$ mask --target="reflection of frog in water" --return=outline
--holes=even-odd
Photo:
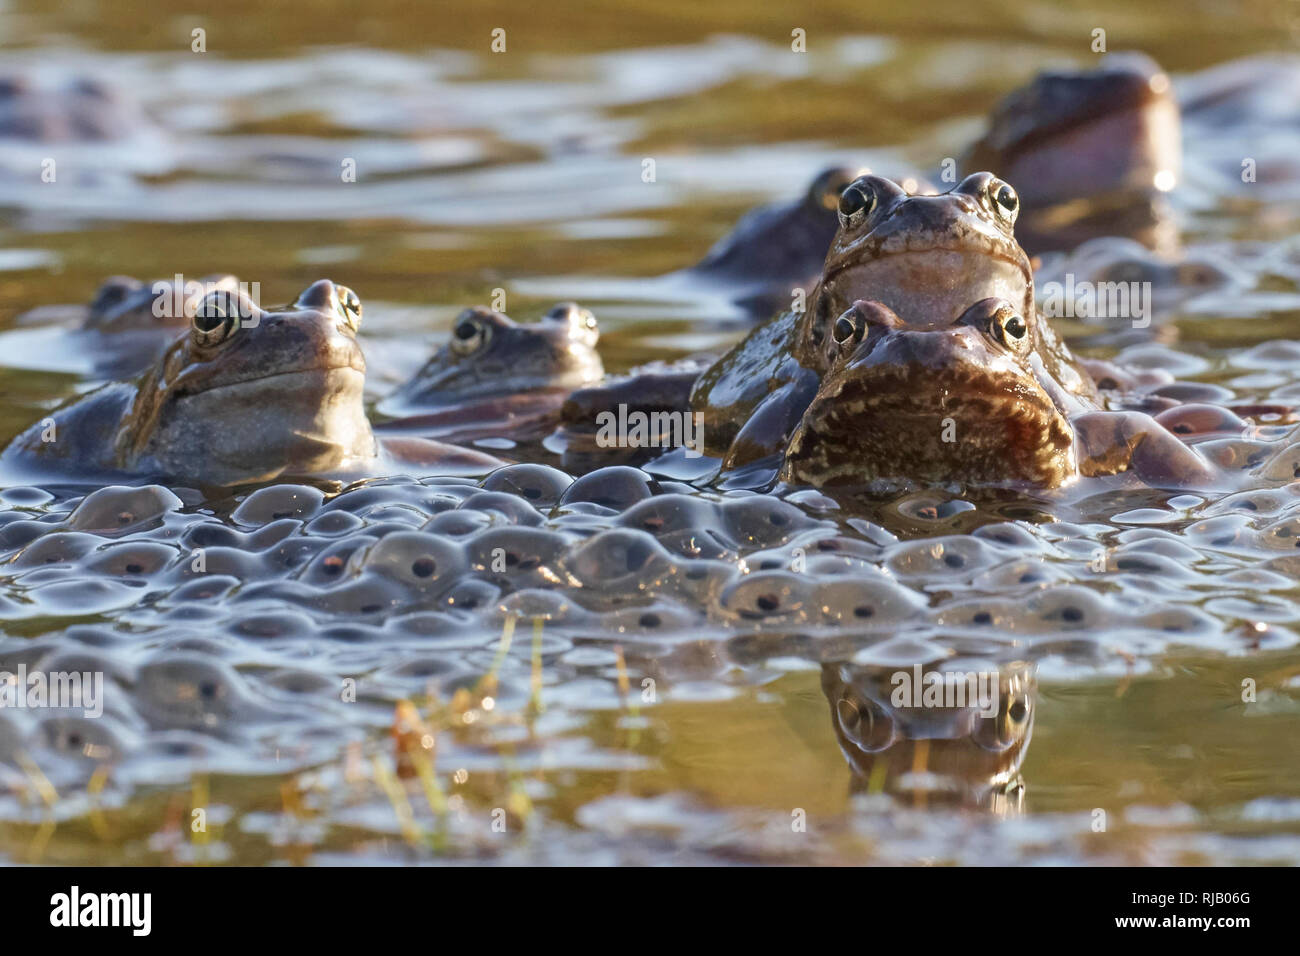
[[[918,806],[941,802],[983,808],[1003,815],[1022,810],[1024,787],[1019,770],[1032,735],[1037,685],[1032,665],[1016,662],[997,667],[981,662],[949,659],[920,666],[860,666],[845,662],[822,664],[822,681],[836,738],[853,774],[853,792],[910,794]]]

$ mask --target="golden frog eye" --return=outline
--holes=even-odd
[[[345,321],[354,332],[359,330],[363,310],[360,298],[353,290],[345,286],[338,286],[336,289],[341,313]]]
[[[1028,344],[1028,325],[1023,317],[1010,308],[1003,308],[996,312],[990,322],[990,333],[1000,344],[1013,351],[1018,352],[1023,350]]]
[[[990,180],[988,186],[988,194],[993,212],[1008,226],[1013,225],[1016,220],[1019,209],[1019,196],[1011,185],[996,178]]]
[[[216,345],[230,337],[240,325],[245,311],[239,299],[234,293],[218,290],[210,293],[197,305],[191,320],[193,338],[199,345],[206,346]]]
[[[471,314],[463,314],[453,327],[450,345],[453,352],[461,356],[471,355],[485,347],[490,338],[490,329],[482,320]]]
[[[846,188],[840,196],[838,207],[838,214],[841,226],[845,230],[858,228],[874,208],[876,202],[875,191],[868,183],[856,181]]]

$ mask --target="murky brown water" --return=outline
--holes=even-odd
[[[105,716],[0,710],[0,857],[40,862],[367,862],[448,857],[517,862],[1300,862],[1300,652],[1296,651],[1297,487],[1275,475],[1231,496],[1108,491],[1088,498],[960,500],[934,493],[852,510],[708,496],[650,498],[624,513],[568,498],[485,499],[467,482],[382,482],[336,495],[284,488],[214,500],[188,489],[115,492],[81,503],[85,490],[10,488],[0,493],[0,663],[106,672]],[[1045,65],[1088,62],[1091,29],[1106,28],[1111,49],[1145,49],[1177,80],[1232,58],[1292,48],[1292,5],[1090,4],[1090,12],[1048,4],[826,4],[789,16],[770,5],[472,4],[450,17],[437,5],[238,5],[192,19],[143,4],[0,2],[0,69],[101,75],[141,101],[153,120],[121,148],[62,152],[57,186],[30,174],[44,152],[0,145],[0,432],[4,440],[92,382],[91,361],[55,326],[13,322],[33,307],[86,301],[105,276],[233,273],[261,285],[264,302],[287,301],[322,274],[355,288],[365,301],[370,394],[378,398],[423,361],[458,310],[505,288],[511,315],[533,318],[558,298],[578,298],[599,315],[608,369],[720,347],[741,334],[730,304],[642,281],[692,263],[754,203],[797,193],[813,172],[840,158],[883,169],[928,168],[966,143],[995,99]],[[1300,333],[1300,272],[1294,179],[1228,191],[1212,169],[1225,156],[1295,152],[1295,118],[1241,124],[1241,144],[1191,128],[1183,232],[1241,274],[1231,293],[1181,304],[1158,321],[1178,336],[1120,356],[1225,387],[1243,401],[1295,401]],[[940,794],[909,778],[1000,750],[909,741],[846,763],[833,728],[832,675],[906,668],[949,654],[987,669],[1036,662],[1022,789]],[[521,558],[503,573],[485,568],[484,551],[499,544]],[[339,183],[339,156],[357,159],[359,182]],[[808,54],[788,51],[792,28],[807,30]],[[1255,451],[1285,448],[1281,433],[1261,433]],[[487,52],[495,27],[507,29],[507,54]],[[193,28],[207,29],[207,54],[188,51]],[[642,158],[656,158],[657,183],[641,181]]]

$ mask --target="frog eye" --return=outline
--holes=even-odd
[[[354,332],[359,330],[362,316],[362,304],[358,295],[351,289],[345,286],[337,286],[336,291],[340,311],[344,320]]]
[[[113,308],[125,301],[130,294],[143,287],[143,283],[127,277],[119,277],[115,276],[104,281],[96,293],[90,307],[91,313],[101,313]]]
[[[568,324],[571,337],[587,341],[593,345],[598,341],[599,333],[598,321],[591,311],[571,302],[566,302],[555,305],[544,317],[547,320]]]
[[[1028,336],[1028,326],[1023,317],[1009,307],[998,310],[991,319],[990,326],[990,331],[994,338],[1007,348],[1013,351],[1019,351],[1027,344]]]
[[[1031,714],[1032,705],[1027,693],[1022,687],[1015,687],[1003,700],[996,715],[978,721],[972,736],[976,743],[986,750],[995,751],[1004,751],[1024,737]]]
[[[453,326],[450,344],[452,351],[458,355],[467,356],[476,352],[485,347],[490,338],[490,328],[479,318],[471,314],[463,314]]]
[[[861,339],[863,331],[863,325],[861,317],[853,308],[837,318],[832,328],[832,337],[837,346],[848,347],[856,344]]]
[[[193,337],[197,344],[204,346],[216,345],[230,337],[240,327],[241,319],[251,315],[250,308],[234,293],[222,290],[210,292],[196,307],[191,322]]]
[[[836,719],[846,738],[862,751],[872,753],[883,751],[894,741],[893,721],[885,711],[870,700],[843,697],[836,702]]]
[[[846,188],[840,196],[838,207],[838,214],[841,227],[846,230],[858,228],[874,208],[876,203],[875,191],[868,183],[856,181]]]
[[[987,188],[987,194],[990,200],[990,204],[994,212],[1006,225],[1011,226],[1016,220],[1019,209],[1019,198],[1014,188],[1004,181],[994,178],[989,181]]]

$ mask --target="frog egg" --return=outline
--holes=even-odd
[[[618,525],[643,531],[657,537],[668,533],[684,531],[700,534],[704,529],[719,526],[721,521],[717,503],[692,495],[678,494],[664,494],[637,503],[628,508],[618,519]]]
[[[1198,638],[1211,638],[1216,640],[1207,641],[1207,646],[1215,644],[1223,628],[1213,617],[1194,607],[1169,605],[1139,617],[1134,622],[1142,628],[1177,636],[1179,642],[1190,642]],[[1154,652],[1161,648],[1153,648]]]
[[[532,505],[520,497],[503,492],[482,491],[460,502],[458,510],[488,512],[501,515],[512,524],[531,527],[541,525],[545,519]]]
[[[38,746],[50,751],[95,765],[118,762],[139,744],[139,740],[110,718],[91,718],[79,713],[65,715],[49,716],[39,722],[33,735]]]
[[[7,512],[0,516],[5,523],[0,528],[0,552],[8,552],[25,547],[38,538],[50,532],[52,526],[48,523],[39,521],[18,519],[13,521],[17,513]]]
[[[568,486],[559,501],[560,506],[581,502],[592,503],[621,512],[637,502],[651,497],[659,492],[658,482],[641,470],[627,466],[612,466],[599,469],[581,477]]]
[[[702,615],[690,608],[660,600],[648,605],[621,608],[598,615],[600,634],[607,637],[621,637],[625,635],[641,637],[657,637],[693,633],[700,623]]]
[[[334,587],[316,588],[294,581],[277,582],[267,585],[264,596],[295,604],[315,612],[332,615],[350,615],[367,616],[387,614],[433,598],[433,593],[423,593],[407,586],[400,580],[377,573],[368,573],[358,578],[351,578]]]
[[[911,576],[940,577],[963,576],[992,565],[999,557],[996,551],[979,539],[967,536],[946,536],[905,542],[890,549],[885,566],[902,578]]]
[[[1023,526],[1012,522],[1000,522],[994,524],[984,525],[972,531],[972,536],[992,543],[1006,546],[1013,549],[1040,553],[1043,549],[1043,542]]]
[[[714,602],[725,587],[739,576],[736,566],[733,562],[703,559],[687,560],[675,559],[670,572],[665,581],[664,596],[671,596],[691,606],[698,607]]]
[[[1300,547],[1300,516],[1286,518],[1268,525],[1259,532],[1256,538],[1257,543],[1272,550],[1293,550]]]
[[[564,559],[564,568],[578,586],[588,589],[607,603],[620,603],[631,600],[644,600],[646,593],[657,593],[662,587],[665,577],[673,573],[674,561],[654,537],[644,532],[620,528],[603,532],[583,543]]]
[[[288,667],[283,667],[261,675],[260,679],[266,686],[297,696],[327,698],[331,700],[338,699],[342,680],[337,676],[307,669]]]
[[[500,597],[502,590],[497,584],[477,578],[462,578],[440,597],[440,605],[453,612],[476,613],[481,612],[488,608]],[[464,624],[458,623],[458,627],[463,628]]]
[[[996,591],[1022,589],[1026,587],[1040,587],[1052,582],[1070,580],[1069,575],[1064,568],[1046,563],[1039,559],[1010,561],[973,577],[971,584],[981,590]]]
[[[254,612],[236,616],[226,624],[226,632],[243,639],[261,641],[302,639],[313,637],[318,630],[316,623],[306,615],[299,612],[276,610]]]
[[[718,610],[724,620],[752,622],[767,624],[788,624],[806,621],[817,610],[813,582],[805,576],[783,571],[763,571],[743,575],[722,590],[718,600]]]
[[[437,535],[413,531],[390,533],[364,550],[353,553],[347,571],[353,575],[365,571],[379,574],[399,583],[413,592],[428,596],[438,594],[467,570],[468,564],[462,547]]]
[[[481,483],[484,490],[504,492],[520,496],[537,509],[548,509],[558,503],[565,491],[575,481],[572,477],[556,468],[535,464],[513,464],[496,470],[487,476]]]
[[[432,517],[420,530],[451,538],[463,538],[475,534],[484,529],[490,527],[495,523],[492,515],[486,512],[474,511],[448,510]]]
[[[831,527],[830,523],[809,518],[798,508],[786,502],[764,495],[746,495],[726,499],[719,505],[726,536],[745,549],[773,547],[785,543],[794,536],[813,527]]]
[[[1275,453],[1263,464],[1258,473],[1261,477],[1269,480],[1290,482],[1300,478],[1300,443],[1294,443]]]
[[[1195,447],[1207,460],[1221,468],[1230,471],[1239,471],[1257,468],[1262,465],[1267,466],[1273,456],[1275,446],[1267,442],[1238,438],[1225,438],[1198,442]],[[1287,476],[1282,480],[1292,480],[1294,476]]]
[[[191,654],[170,654],[165,658],[156,658],[141,666],[135,687],[134,702],[139,713],[154,727],[215,731],[232,724],[251,722],[266,716],[266,711],[254,702],[245,682],[229,665],[209,658]]]
[[[221,546],[194,546],[186,548],[174,570],[182,580],[209,575],[229,575],[244,581],[263,580],[270,576],[267,563],[262,555],[249,552],[239,547]]]
[[[820,615],[820,622],[826,625],[860,628],[890,628],[903,621],[917,616],[926,603],[922,597],[908,589],[881,577],[875,580],[848,578],[818,583],[813,593],[811,603]]]
[[[191,608],[195,605],[205,603],[215,608],[223,604],[228,595],[242,584],[238,578],[227,575],[212,574],[198,577],[180,585],[161,597],[155,604],[155,608]]]
[[[364,551],[373,545],[378,539],[369,534],[356,534],[331,542],[314,555],[298,573],[297,578],[304,583],[319,586],[325,586],[342,580],[353,572],[349,569],[353,555]]]
[[[1017,602],[991,597],[982,597],[977,599],[950,602],[937,609],[933,615],[934,625],[945,628],[959,628],[988,629],[997,634],[1010,628],[1013,622],[1024,613],[1023,605]]]
[[[1208,518],[1190,525],[1184,532],[1188,537],[1207,546],[1219,549],[1230,548],[1253,549],[1256,539],[1252,519],[1244,515],[1234,514]]]
[[[324,500],[324,492],[314,487],[299,485],[276,485],[257,490],[242,501],[230,517],[234,522],[247,526],[256,526],[287,518],[308,519],[318,511]]]
[[[470,565],[478,572],[499,584],[513,588],[539,586],[557,583],[563,579],[558,567],[567,549],[568,540],[565,535],[550,529],[508,526],[489,529],[478,534],[464,544]]]
[[[400,686],[400,692],[406,694],[419,694],[431,685],[437,686],[448,678],[464,678],[469,676],[469,672],[465,666],[442,655],[421,654],[388,664],[369,675],[368,680],[377,686],[396,684]]]
[[[1203,513],[1207,516],[1237,512],[1258,515],[1276,515],[1295,502],[1295,494],[1290,489],[1264,489],[1241,492],[1227,496],[1204,508]]]
[[[1122,619],[1108,607],[1107,600],[1093,590],[1077,586],[1052,587],[1032,595],[1026,601],[1028,616],[1022,623],[1038,631],[1083,630],[1102,632],[1115,627]],[[1014,630],[1022,622],[1014,621],[1010,624]]]
[[[68,527],[77,531],[90,531],[102,534],[116,534],[143,529],[160,521],[167,513],[179,510],[184,504],[172,491],[157,485],[138,487],[111,486],[96,491],[84,498],[67,520]]]
[[[734,559],[739,556],[734,547],[718,538],[718,532],[712,528],[690,529],[683,529],[657,534],[656,538],[664,549],[675,555],[688,559]]]
[[[1169,398],[1179,403],[1221,403],[1234,400],[1236,396],[1234,392],[1220,385],[1201,382],[1178,381],[1160,386],[1146,393],[1158,397]]]
[[[103,543],[102,539],[95,535],[76,532],[55,532],[42,537],[22,550],[10,564],[10,568],[30,568],[58,564],[72,564],[80,559]]]

